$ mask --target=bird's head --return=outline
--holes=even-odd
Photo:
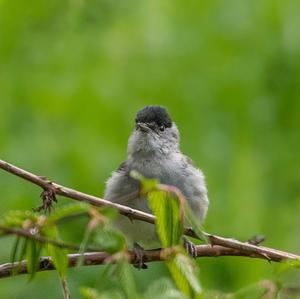
[[[175,124],[171,119],[166,109],[160,106],[146,106],[137,113],[135,120],[135,128],[133,132],[130,137],[128,144],[128,152],[130,155],[139,154],[167,154],[173,151],[179,151],[179,135],[178,130]]]

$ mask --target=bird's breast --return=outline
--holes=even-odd
[[[132,162],[131,167],[132,170],[135,170],[147,178],[154,178],[159,179],[161,183],[168,184],[177,185],[178,179],[179,181],[181,175],[178,170],[180,167],[177,160],[167,156],[165,158],[164,156],[159,158],[157,157],[145,157],[141,159],[138,159]]]

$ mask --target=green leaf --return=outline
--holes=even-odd
[[[110,220],[111,220],[111,221],[116,219],[119,215],[119,213],[117,209],[109,207],[101,207],[100,210],[100,214],[104,216]]]
[[[141,181],[143,190],[146,190],[150,209],[156,217],[156,228],[157,234],[164,248],[173,247],[181,244],[181,239],[183,232],[184,226],[182,214],[183,207],[180,205],[185,205],[185,209],[188,214],[188,221],[201,237],[202,233],[199,224],[193,215],[186,202],[173,193],[171,188],[167,189],[163,189],[167,191],[157,190],[160,188],[158,185],[157,180],[147,180],[135,172],[134,171],[133,176]],[[172,259],[166,262],[168,268],[177,286],[186,296],[190,297],[192,293],[200,294],[201,289],[196,272],[196,267],[190,257],[182,253],[177,253]]]
[[[278,289],[277,285],[273,282],[269,280],[263,280],[257,283],[253,284],[241,289],[233,294],[230,298],[239,299],[268,298],[277,298]]]
[[[179,253],[171,260],[166,262],[168,268],[178,288],[187,296],[191,296],[192,290],[198,295],[201,291],[201,287],[197,276],[196,269],[197,269],[192,260],[187,256],[183,254]]]
[[[66,205],[62,207],[58,208],[55,209],[48,218],[48,221],[54,223],[55,223],[65,218],[66,218],[78,215],[78,214],[87,213],[91,207],[89,204],[80,202],[82,203],[70,204]]]
[[[75,265],[80,266],[81,266],[83,262],[83,253],[84,253],[89,241],[91,235],[93,231],[89,230],[91,229],[86,229],[84,235],[83,239],[80,245],[79,252],[78,252],[80,255],[79,259],[77,260],[77,264]]]
[[[102,228],[97,228],[93,236],[93,241],[96,245],[100,247],[99,249],[100,249],[107,252],[111,254],[121,251],[126,247],[126,243],[125,238],[121,232],[115,229],[109,227],[106,227]]]
[[[176,265],[188,281],[190,285],[195,292],[195,293],[199,293],[201,292],[201,288],[198,277],[197,272],[197,268],[193,260],[188,256],[184,254],[178,253],[180,254],[177,254],[174,260],[175,260]]]
[[[13,263],[14,264],[16,260],[17,253],[19,248],[20,242],[21,237],[17,236],[14,244],[13,249],[11,253],[11,263]]]
[[[85,299],[124,299],[125,297],[119,291],[113,290],[102,292],[101,293],[96,290],[97,289],[89,288],[81,288],[81,293]]]
[[[141,174],[134,170],[133,169],[130,173],[130,176],[135,179],[141,182],[141,193],[147,194],[148,193],[154,190],[157,190],[157,185],[159,184],[159,180],[157,179],[149,179],[142,176]]]
[[[85,299],[100,299],[101,297],[97,290],[92,288],[91,288],[84,287],[80,289],[80,291],[82,295]]]
[[[26,254],[27,243],[29,239],[27,238],[23,238],[22,242],[23,240],[23,243],[21,249],[19,253],[18,261],[20,262],[25,256]]]
[[[50,239],[57,240],[58,238],[58,231],[57,226],[56,226],[52,223],[48,222],[47,225],[43,226],[41,230],[40,231],[41,235],[43,235],[48,238]]]
[[[191,296],[191,292],[189,284],[187,280],[184,276],[182,272],[178,268],[175,261],[173,260],[169,260],[171,261],[167,261],[166,264],[170,272],[172,277],[176,284],[179,290],[189,297]]]
[[[168,278],[162,278],[160,279],[155,281],[151,283],[144,294],[143,298],[146,299],[154,299],[152,298],[159,299],[189,299],[185,295],[177,290],[172,283]]]
[[[19,248],[21,237],[16,237],[15,243],[14,244],[13,249],[11,253],[11,262],[14,266],[12,270],[12,275],[15,275],[18,271],[20,265],[15,267],[15,263],[17,256]]]
[[[186,217],[185,222],[186,226],[193,229],[193,230],[196,234],[198,238],[206,243],[208,243],[207,237],[205,235],[202,228],[201,224],[197,218],[195,216],[193,212],[188,204],[185,204],[185,213]]]
[[[287,271],[291,269],[298,268],[300,268],[300,260],[296,260],[297,259],[293,260],[289,260],[283,261],[279,263],[278,264],[276,268],[277,273],[281,273]]]
[[[180,242],[183,231],[183,224],[180,218],[180,203],[177,197],[171,193],[162,191],[153,191],[148,194],[149,205],[151,209],[156,217],[156,228],[158,236],[163,246],[164,247],[168,247],[178,245]]]
[[[30,239],[28,239],[27,242],[26,250],[27,268],[29,275],[30,273],[29,279],[32,279],[34,276],[38,268],[41,250],[42,249],[42,245],[38,242],[34,240]]]
[[[125,295],[125,298],[130,299],[140,299],[141,297],[138,293],[132,271],[132,265],[128,264],[124,259],[121,259],[117,261],[116,266],[116,271],[119,282],[122,289]]]
[[[60,248],[52,244],[48,244],[48,252],[52,259],[54,265],[60,277],[63,278],[65,277],[68,265],[67,250],[62,248]]]
[[[148,198],[149,206],[153,213],[156,217],[156,228],[157,234],[163,246],[164,247],[168,247],[178,245],[180,241],[183,231],[183,219],[181,219],[181,206],[180,199],[172,192],[168,192],[159,190],[159,181],[156,179],[149,179],[145,178],[140,174],[136,171],[131,171],[130,175],[141,182],[141,192],[145,194]]]
[[[15,266],[12,272],[13,276],[16,273],[18,273],[21,267],[21,262],[24,257],[25,257],[26,253],[27,244],[28,240],[27,238],[20,238],[21,247],[19,243],[18,246],[17,244],[18,248],[13,248],[16,250],[16,257],[18,254],[17,261],[18,263],[16,267]],[[14,254],[14,252],[12,255],[12,259]],[[16,243],[15,246],[16,247]],[[20,250],[19,248],[20,246]]]
[[[1,221],[3,225],[10,227],[18,227],[18,228],[22,227],[23,224],[25,220],[29,220],[33,223],[36,223],[38,219],[39,216],[40,215],[32,211],[26,210],[27,211],[16,210],[12,210],[14,211],[9,211],[2,217]]]

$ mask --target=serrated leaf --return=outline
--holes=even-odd
[[[91,208],[89,204],[80,202],[82,203],[70,204],[66,205],[62,207],[58,208],[55,209],[48,218],[48,221],[54,223],[55,223],[65,218],[67,218],[79,214],[84,213],[88,213],[89,209]]]
[[[191,258],[183,254],[179,253],[171,260],[166,262],[168,268],[178,288],[187,296],[191,296],[192,291],[196,293],[196,294],[201,292],[201,287],[196,274],[196,268]]]
[[[170,192],[159,190],[159,180],[155,179],[148,179],[144,177],[136,171],[132,170],[130,175],[141,182],[141,193],[147,194],[149,206],[153,213],[156,217],[156,228],[157,234],[163,246],[164,247],[168,247],[178,245],[183,232],[183,221],[181,213],[181,203],[179,198],[172,192]]]
[[[208,243],[207,237],[205,235],[202,229],[201,223],[199,221],[195,216],[193,212],[188,204],[187,205],[186,203],[185,208],[186,219],[185,219],[187,227],[189,227],[193,229],[193,230],[196,234],[198,238],[206,243]]]
[[[89,242],[91,241],[101,250],[105,251],[109,253],[115,253],[124,249],[126,245],[125,237],[117,230],[113,228],[108,226],[106,222],[104,223],[97,223],[97,225],[91,229],[92,228],[88,225],[85,231],[84,236],[79,249],[79,254],[82,254],[85,250]],[[106,217],[106,215],[113,216],[115,212],[111,209],[106,209],[102,211],[106,214],[105,215],[101,213],[102,216]],[[83,260],[83,255],[77,260],[77,266],[81,265]]]
[[[98,228],[95,232],[93,236],[93,241],[96,245],[100,247],[100,249],[107,252],[111,254],[115,253],[124,249],[126,245],[125,237],[117,230],[112,228],[108,228],[104,227],[105,228]]]
[[[184,228],[183,223],[183,215],[186,209],[189,216],[189,222],[201,237],[202,233],[200,227],[186,203],[185,198],[177,197],[172,188],[168,188],[157,185],[157,181],[150,180],[150,181],[142,177],[138,174],[134,172],[134,176],[141,181],[143,189],[149,192],[147,194],[149,206],[156,218],[156,230],[163,247],[173,247],[180,244],[180,243]],[[200,294],[201,288],[196,273],[196,268],[193,264],[192,260],[187,256],[181,253],[177,253],[172,259],[166,262],[168,268],[178,288],[189,298],[192,294]],[[182,205],[186,206],[184,211]],[[148,182],[150,184],[145,187]]]
[[[125,298],[130,299],[140,299],[141,297],[138,293],[132,271],[132,266],[127,263],[127,261],[121,259],[117,261],[116,266],[116,271],[120,285],[125,295]]]
[[[183,224],[180,218],[180,203],[177,197],[171,193],[162,191],[152,191],[148,195],[149,206],[153,213],[156,217],[156,228],[158,236],[164,248],[165,247],[169,247],[180,244],[180,242],[183,231]]]
[[[101,293],[95,289],[91,288],[81,288],[81,293],[85,299],[123,299],[125,298],[119,291],[113,290],[102,292]]]
[[[186,278],[178,268],[175,261],[173,260],[169,260],[171,261],[167,261],[166,264],[176,285],[180,291],[190,298],[191,295],[191,290],[188,282]]]
[[[174,260],[178,268],[186,278],[191,286],[195,293],[199,293],[201,292],[201,288],[198,277],[197,276],[197,268],[193,260],[188,256],[180,253],[178,254],[177,254]]]
[[[152,298],[159,299],[189,299],[185,295],[177,290],[168,278],[162,278],[160,279],[155,281],[151,283],[144,294],[143,298],[146,299],[154,299]]]
[[[157,189],[157,185],[159,184],[159,180],[157,179],[149,179],[142,176],[141,174],[134,170],[133,169],[130,173],[130,176],[135,179],[141,182],[141,188],[140,192],[143,194],[147,194],[152,191]]]
[[[60,248],[51,244],[48,244],[48,252],[52,259],[53,263],[61,278],[64,278],[65,276],[68,265],[67,250],[62,248]]]
[[[117,209],[109,207],[102,207],[100,210],[100,214],[104,216],[110,220],[115,220],[119,215],[119,213]]]

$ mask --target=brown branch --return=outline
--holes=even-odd
[[[217,245],[213,246],[209,245],[196,245],[196,257],[208,257],[231,256],[245,256],[251,258],[255,258],[264,259],[265,257],[260,254],[254,254],[250,255],[238,250],[233,249]],[[79,259],[83,256],[82,263],[83,266],[101,265],[109,263],[114,263],[115,261],[114,257],[109,254],[105,252],[87,252],[82,254],[68,254],[68,267],[75,267]],[[7,263],[0,265],[0,278],[3,278],[12,276],[13,271],[15,275],[28,274],[27,266],[27,262],[28,261],[24,260],[19,263]],[[156,250],[145,250],[144,253],[143,258],[146,263],[150,262],[163,261],[166,255],[166,249],[158,249]],[[37,271],[42,271],[55,270],[55,267],[52,261],[51,257],[41,257]],[[137,259],[136,253],[133,251],[127,251],[126,256],[129,263],[134,264]]]
[[[17,167],[2,160],[0,160],[0,168],[35,184],[39,186],[49,193],[54,192],[54,194],[59,195],[79,201],[87,202],[92,205],[100,207],[104,206],[113,208],[118,209],[119,213],[130,218],[147,222],[151,223],[155,223],[155,218],[153,215],[118,204],[102,199],[98,197],[94,196],[71,189],[55,183],[42,176],[38,176],[34,174]]]
[[[295,254],[290,253],[267,247],[254,245],[249,243],[245,243],[234,239],[225,238],[214,235],[207,234],[208,239],[209,239],[212,246],[216,245],[223,246],[233,249],[239,252],[243,252],[247,256],[259,257],[272,261],[279,262],[285,260],[300,260],[300,256]]]
[[[119,213],[130,218],[154,224],[156,219],[153,215],[118,204],[87,194],[63,186],[50,181],[44,177],[38,176],[15,166],[0,159],[0,168],[31,182],[43,188],[44,192],[47,192],[47,196],[52,193],[52,196],[59,195],[80,201],[87,202],[94,206],[105,206],[117,209]],[[248,243],[244,243],[233,239],[225,238],[209,234],[206,235],[215,249],[215,244],[224,247],[231,253],[230,255],[246,256],[266,259],[270,261],[295,260],[300,260],[300,256],[271,248],[263,247]],[[185,230],[185,234],[192,237],[197,237],[195,233],[192,229],[186,228]],[[223,249],[222,254],[216,255],[226,255]]]

